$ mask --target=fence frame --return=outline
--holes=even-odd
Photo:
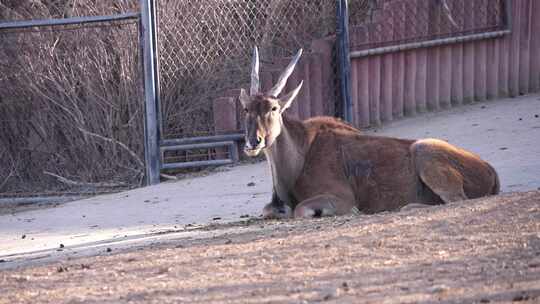
[[[154,0],[140,0],[140,38],[142,53],[144,81],[145,109],[145,154],[146,176],[146,185],[152,185],[159,184],[160,180],[160,149],[159,145],[160,139],[160,126],[161,124],[159,102],[159,86],[157,44],[155,2]]]
[[[51,26],[76,25],[81,24],[99,23],[106,22],[138,19],[140,15],[139,13],[123,13],[125,14],[106,15],[102,16],[82,17],[76,17],[57,19],[48,19],[34,20],[16,21],[0,22],[0,30],[15,29],[21,29],[34,27]]]
[[[349,52],[349,23],[348,0],[337,0],[338,2],[336,15],[337,13],[337,40],[339,68],[340,89],[342,100],[342,111],[341,115],[344,120],[352,124],[353,119],[352,117],[353,113],[351,95],[351,56]]]

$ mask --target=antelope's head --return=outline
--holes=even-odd
[[[245,115],[245,153],[249,156],[256,156],[262,151],[270,147],[281,133],[283,124],[282,115],[285,110],[289,107],[301,89],[303,81],[292,91],[282,96],[279,96],[286,84],[288,78],[292,73],[302,53],[301,48],[280,76],[275,86],[265,93],[260,92],[259,71],[259,59],[257,47],[255,47],[252,61],[251,82],[250,95],[242,88],[239,98],[244,109]]]

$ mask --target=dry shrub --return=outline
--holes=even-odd
[[[143,173],[143,115],[140,65],[138,54],[138,30],[136,24],[124,24],[117,23],[81,28],[43,28],[38,31],[23,31],[0,34],[0,144],[1,165],[0,176],[0,192],[39,192],[49,190],[95,190],[103,186],[131,186],[140,184]],[[78,1],[23,1],[14,6],[4,0],[0,5],[3,19],[24,19],[60,17],[101,14],[99,2],[84,1],[84,6]],[[127,1],[115,1],[118,6]],[[67,4],[79,3],[76,7]]]

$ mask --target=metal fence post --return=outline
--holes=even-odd
[[[512,28],[512,5],[511,1],[513,0],[505,0],[503,1],[502,1],[501,5],[504,13],[502,17],[503,19],[504,29],[510,30],[511,32]]]
[[[158,131],[159,135],[158,140],[158,145],[160,145],[163,138],[163,123],[161,107],[161,94],[160,90],[161,86],[160,83],[160,61],[159,48],[158,44],[159,38],[158,17],[156,5],[156,0],[151,0],[152,27],[153,46],[154,58],[154,66],[155,64],[154,73],[154,81],[156,89],[156,104],[158,124]]]
[[[140,37],[143,62],[144,85],[145,107],[145,150],[146,182],[147,185],[159,184],[160,168],[159,132],[158,123],[158,105],[156,80],[155,41],[154,23],[153,4],[154,0],[140,0],[141,15],[140,24]]]
[[[338,57],[340,76],[340,88],[342,100],[342,117],[346,122],[352,123],[352,111],[350,73],[349,43],[348,19],[349,19],[347,0],[338,0],[337,11],[338,27],[337,31],[338,39],[338,47],[339,53]]]

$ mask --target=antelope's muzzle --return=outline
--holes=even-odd
[[[264,138],[255,134],[254,136],[246,136],[246,142],[245,146],[244,151],[248,156],[255,156],[259,154],[261,150],[265,148],[265,142]]]

